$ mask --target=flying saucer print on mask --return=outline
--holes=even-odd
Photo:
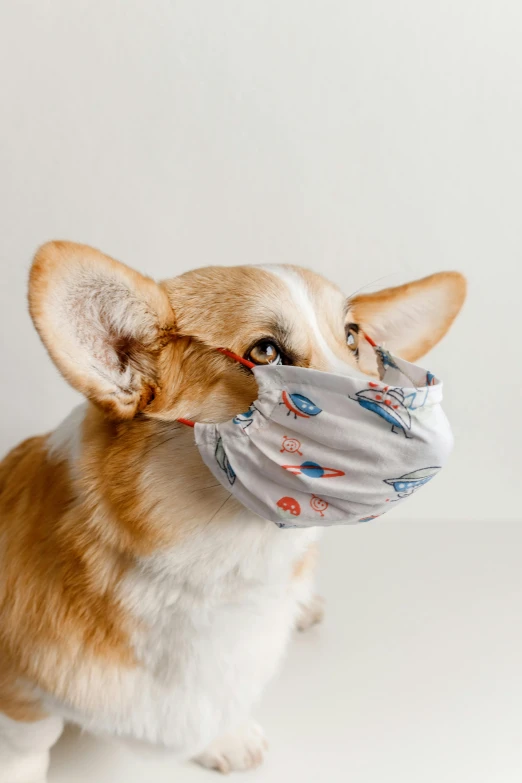
[[[303,475],[310,478],[332,478],[346,475],[343,471],[333,468],[321,466],[317,463],[310,461],[306,461],[299,465],[283,465],[282,467],[295,475]]]
[[[387,422],[392,425],[391,431],[395,433],[402,431],[407,438],[411,437],[409,431],[411,428],[411,415],[405,403],[405,395],[403,389],[398,387],[381,386],[379,383],[369,382],[369,388],[357,392],[355,398],[350,398],[359,403],[360,406],[376,414]]]
[[[431,480],[441,468],[437,466],[433,466],[411,472],[404,475],[398,478],[388,479],[384,480],[386,484],[390,484],[397,493],[399,498],[403,498],[407,497]]]
[[[298,417],[303,418],[308,418],[316,416],[322,412],[322,409],[320,408],[308,398],[303,395],[297,393],[293,394],[288,393],[286,390],[283,390],[281,404],[285,405],[288,410],[287,415],[293,414],[295,419]]]

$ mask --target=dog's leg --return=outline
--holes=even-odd
[[[296,626],[298,630],[303,631],[322,621],[324,614],[324,600],[315,593],[315,576],[318,554],[317,544],[313,543],[294,568],[292,584],[298,603],[298,611],[296,619]]]
[[[63,731],[63,722],[61,718],[53,716],[30,722],[17,721],[0,712],[0,783],[45,783],[49,764],[50,749],[57,741]]]
[[[195,761],[206,768],[213,769],[223,773],[228,773],[232,771],[242,771],[252,769],[260,765],[264,759],[264,754],[268,747],[263,731],[259,725],[251,720],[236,731],[225,734],[213,742],[209,746]]]

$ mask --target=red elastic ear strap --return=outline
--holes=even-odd
[[[378,347],[376,342],[370,337],[365,333],[364,334],[365,338],[372,347]]]
[[[195,422],[192,421],[184,418],[178,418],[177,420],[178,422],[188,426],[193,427],[195,426]]]
[[[233,352],[227,349],[223,348],[217,348],[216,350],[221,353],[251,369],[256,366],[254,363],[241,357]]]
[[[227,349],[223,348],[217,348],[216,350],[221,353],[251,369],[256,366],[254,363],[241,357],[233,352]],[[191,427],[195,427],[195,422],[184,418],[178,418],[177,421],[183,424]]]

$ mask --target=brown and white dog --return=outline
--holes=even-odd
[[[67,720],[95,732],[162,744],[213,769],[249,769],[261,762],[265,746],[263,731],[250,719],[250,711],[280,661],[293,627],[304,628],[321,618],[321,607],[313,592],[316,529],[281,530],[240,506],[203,466],[190,429],[175,422],[178,417],[221,422],[248,408],[256,397],[256,383],[248,372],[214,350],[222,345],[258,363],[277,361],[339,373],[375,372],[365,345],[358,345],[359,328],[406,359],[416,360],[444,336],[465,298],[465,280],[456,272],[439,273],[410,284],[347,300],[337,288],[315,273],[293,266],[202,268],[158,284],[88,246],[54,241],[38,250],[30,273],[29,308],[39,334],[61,373],[88,398],[52,434],[30,438],[14,449],[0,465],[0,783],[44,783],[51,749]]]

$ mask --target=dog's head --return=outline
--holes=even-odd
[[[37,252],[31,271],[29,297],[31,315],[49,353],[64,376],[112,419],[134,419],[139,413],[150,418],[173,419],[187,417],[209,421],[224,420],[247,408],[256,396],[256,384],[249,371],[214,350],[223,346],[259,364],[278,362],[336,372],[376,374],[373,350],[362,337],[363,332],[402,357],[414,362],[438,342],[446,332],[464,303],[466,280],[457,272],[443,272],[405,285],[347,299],[337,287],[319,275],[295,266],[237,267],[210,267],[192,271],[159,284],[89,247],[67,242],[50,242]]]

